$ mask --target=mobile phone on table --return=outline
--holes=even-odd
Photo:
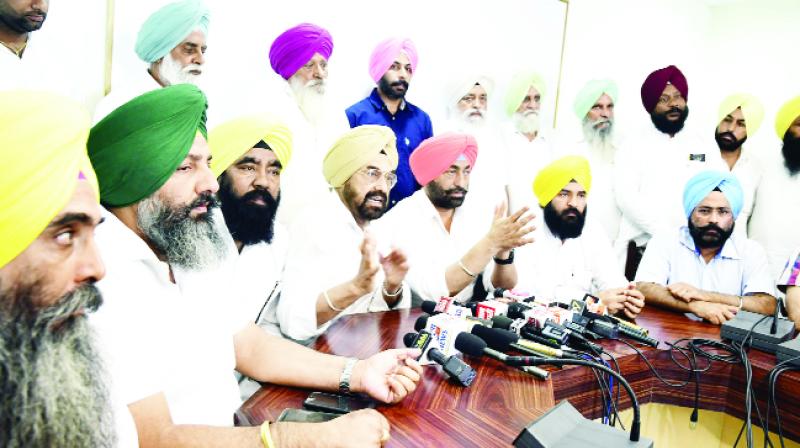
[[[285,421],[288,422],[296,422],[319,423],[331,420],[341,416],[340,414],[312,411],[304,409],[298,409],[290,408],[282,411],[277,420],[277,422]]]
[[[345,414],[356,410],[375,407],[374,402],[368,399],[352,396],[348,396],[330,393],[318,392],[312,392],[304,402],[304,407],[311,410],[326,412],[331,412],[341,414]]]

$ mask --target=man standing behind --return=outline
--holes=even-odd
[[[648,76],[641,88],[642,103],[653,124],[626,141],[615,157],[615,196],[622,214],[619,233],[614,247],[624,266],[627,279],[633,279],[642,253],[650,238],[661,231],[669,231],[681,225],[684,219],[680,206],[681,188],[694,173],[704,169],[725,169],[718,151],[708,149],[692,130],[683,128],[689,112],[687,104],[689,91],[687,81],[682,72],[675,65],[654,71]]]
[[[40,29],[46,19],[50,0],[0,0],[0,74],[0,90],[14,88],[26,83],[27,72],[24,68],[23,57],[28,46],[31,33]]]
[[[398,160],[394,134],[387,126],[363,125],[349,131],[336,142],[326,156],[323,165],[323,174],[334,191],[322,197],[300,217],[290,229],[291,244],[277,313],[282,333],[295,340],[304,340],[322,333],[337,319],[344,315],[410,307],[411,296],[403,282],[409,267],[402,251],[379,245],[383,240],[384,235],[372,231],[370,223],[383,215],[387,208],[389,194],[396,181],[395,170]]]
[[[684,188],[683,203],[687,224],[677,230],[656,235],[648,246],[636,277],[638,288],[644,293],[647,304],[685,313],[691,313],[717,325],[733,318],[737,311],[742,310],[771,315],[775,306],[773,277],[769,275],[767,259],[762,246],[741,234],[733,232],[734,224],[743,206],[743,193],[738,178],[726,171],[702,171],[689,180]]]
[[[370,60],[369,70],[371,78],[378,84],[368,97],[347,108],[346,113],[351,128],[366,124],[376,124],[390,127],[396,135],[398,152],[397,185],[392,189],[389,200],[389,208],[393,207],[397,202],[413,194],[419,187],[413,177],[408,164],[408,157],[422,141],[433,136],[431,120],[426,112],[405,100],[411,80],[416,70],[418,59],[416,47],[410,39],[390,38],[379,43],[373,51]]]
[[[200,0],[183,0],[168,4],[150,15],[139,30],[135,50],[140,59],[147,64],[147,69],[138,71],[130,84],[118,85],[97,105],[94,122],[98,122],[116,108],[145,92],[167,86],[186,83],[195,84],[202,73],[210,15],[208,7]]]
[[[800,246],[800,195],[796,194],[800,189],[800,95],[786,102],[777,113],[775,124],[776,135],[783,141],[781,155],[767,159],[762,179],[757,189],[752,216],[749,222],[748,235],[763,245],[769,258],[771,278],[778,278],[792,249]]]

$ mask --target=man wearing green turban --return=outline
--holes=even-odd
[[[149,16],[139,30],[135,47],[138,57],[147,64],[147,70],[138,72],[130,82],[114,87],[110,94],[99,103],[95,112],[95,121],[98,121],[129,100],[147,91],[167,86],[186,83],[195,84],[202,73],[206,48],[210,15],[208,7],[200,0],[180,0],[166,5]]]
[[[321,334],[337,319],[344,315],[410,307],[411,295],[404,281],[408,268],[405,253],[378,244],[388,237],[371,223],[386,213],[390,191],[397,181],[395,172],[398,162],[395,133],[388,126],[364,125],[349,130],[337,140],[325,156],[321,171],[333,191],[320,199],[290,226],[290,239],[293,243],[288,255],[283,280],[283,289],[277,311],[281,331],[291,339],[302,340]]]
[[[782,142],[782,147],[780,152],[765,160],[763,174],[756,190],[752,214],[748,226],[748,236],[762,244],[766,250],[769,258],[771,273],[775,279],[782,271],[786,260],[791,253],[792,248],[800,247],[800,234],[797,230],[800,226],[800,195],[795,193],[800,190],[800,95],[783,104],[775,117],[775,130],[778,137]]]
[[[230,256],[235,247],[225,226],[217,225],[217,184],[211,152],[205,138],[205,96],[193,85],[183,84],[148,92],[121,106],[93,128],[89,138],[89,154],[99,177],[101,202],[108,208],[105,227],[97,233],[98,245],[107,263],[107,277],[97,285],[111,304],[95,317],[95,327],[109,354],[107,362],[117,392],[126,403],[139,429],[140,445],[169,447],[183,445],[253,445],[268,436],[277,446],[305,446],[320,440],[335,440],[326,431],[338,431],[357,441],[360,437],[387,440],[388,422],[372,410],[353,415],[352,419],[307,428],[291,423],[264,424],[261,428],[233,429],[231,416],[241,404],[238,386],[230,369],[262,382],[335,390],[345,370],[354,390],[385,402],[398,402],[415,389],[422,369],[411,357],[419,354],[413,350],[388,350],[361,362],[322,354],[264,332],[249,315],[244,318],[231,296],[236,294],[230,274]],[[262,137],[277,147],[280,143],[265,133]],[[224,147],[220,158],[231,160]]]

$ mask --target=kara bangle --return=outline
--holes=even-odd
[[[739,302],[738,309],[741,310],[743,309],[744,299],[744,297],[743,296],[739,296]]]
[[[329,308],[334,311],[338,312],[342,312],[344,310],[334,306],[327,292],[327,290],[323,290],[323,295]]]
[[[339,383],[339,393],[346,395],[351,393],[350,382],[353,370],[358,360],[357,358],[348,358],[340,376]]]
[[[264,448],[276,448],[275,444],[271,438],[271,434],[269,428],[270,421],[266,421],[261,425],[260,432],[261,438]]]
[[[384,296],[389,297],[395,297],[399,296],[402,292],[403,288],[403,285],[401,284],[394,293],[389,293],[386,288],[386,284],[384,283],[382,288],[382,292]]]
[[[469,270],[460,259],[458,262],[459,267],[463,270],[463,272],[466,274],[470,277],[475,278],[477,274],[474,273]]]

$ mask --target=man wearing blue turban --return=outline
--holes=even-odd
[[[636,276],[638,289],[644,293],[647,304],[681,312],[719,324],[733,318],[739,309],[768,315],[775,311],[774,283],[770,275],[766,253],[757,242],[747,239],[740,231],[733,235],[734,223],[742,209],[744,198],[741,184],[730,171],[701,171],[687,182],[683,195],[683,207],[688,223],[676,232],[667,232],[655,235],[648,244]]]
[[[135,51],[139,58],[147,64],[147,70],[137,73],[133,80],[119,85],[115,84],[111,93],[98,104],[95,114],[95,124],[121,105],[142,94],[163,87],[179,84],[196,84],[202,72],[210,16],[209,8],[200,0],[181,0],[164,6],[149,16],[142,25],[137,36]]]

